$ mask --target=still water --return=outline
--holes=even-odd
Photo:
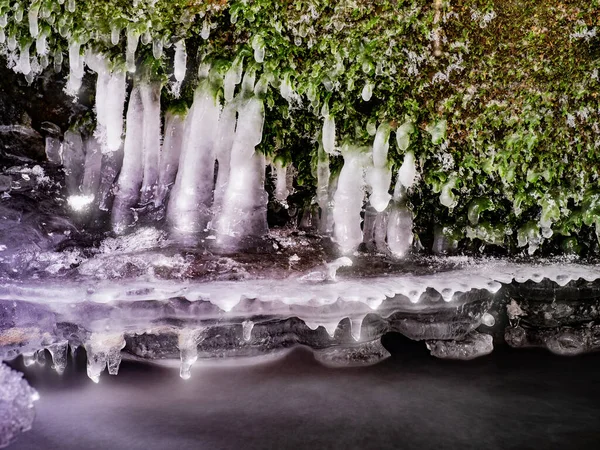
[[[178,369],[124,362],[117,377],[102,376],[98,386],[86,377],[83,350],[62,377],[54,374],[49,367],[24,367],[18,359],[13,366],[26,372],[27,379],[40,392],[34,429],[24,434],[9,448],[14,450],[85,449],[368,449],[596,449],[600,448],[600,354],[568,358],[537,351],[501,349],[486,357],[470,362],[440,361],[429,356],[422,343],[414,343],[399,336],[385,336],[384,343],[393,354],[391,358],[375,366],[364,368],[330,369],[320,366],[306,349],[296,349],[282,359],[255,366],[237,367],[194,367],[190,381],[179,379]]]

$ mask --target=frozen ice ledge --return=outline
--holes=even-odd
[[[56,371],[64,371],[70,352],[84,346],[88,359],[88,375],[97,382],[103,370],[115,375],[123,357],[147,360],[179,360],[183,379],[189,377],[194,363],[222,361],[251,362],[278,356],[297,344],[312,348],[317,359],[326,365],[341,366],[372,364],[390,356],[379,340],[387,332],[398,332],[414,340],[424,341],[434,357],[467,360],[490,353],[494,346],[506,343],[514,347],[543,346],[556,354],[571,355],[600,349],[600,266],[564,260],[511,261],[494,259],[452,258],[414,258],[388,265],[366,255],[343,257],[314,267],[303,265],[296,255],[279,261],[277,254],[269,259],[268,270],[263,270],[264,258],[248,261],[249,255],[218,257],[186,255],[161,249],[159,259],[155,249],[126,254],[98,255],[78,265],[77,273],[24,279],[0,277],[0,360],[10,360],[22,355],[26,364],[45,361],[49,355]],[[145,272],[106,273],[107,267],[131,267],[151,260],[171,269],[165,275],[155,267],[145,267]]]

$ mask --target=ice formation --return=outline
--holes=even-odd
[[[39,397],[36,391],[28,385],[24,379],[22,374],[11,369],[0,362],[0,449],[8,446],[16,437],[20,433],[31,429],[35,414],[34,407],[34,403]]]

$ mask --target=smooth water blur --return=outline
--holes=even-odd
[[[56,375],[48,366],[23,368],[21,360],[14,362],[41,395],[33,430],[23,434],[11,448],[15,450],[56,449],[297,449],[397,448],[408,449],[450,448],[521,449],[598,448],[600,431],[600,354],[569,358],[536,351],[499,349],[489,356],[469,362],[440,361],[428,355],[423,344],[388,335],[383,340],[394,356],[380,364],[365,368],[329,369],[318,364],[307,350],[297,349],[282,359],[257,366],[239,367],[194,367],[191,380],[179,379],[177,369],[124,362],[117,377],[102,376],[97,386],[85,375],[85,355],[82,350],[63,376]]]

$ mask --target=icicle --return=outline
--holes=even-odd
[[[85,159],[85,155],[83,146],[83,142],[80,134],[72,131],[67,131],[64,136],[64,139],[62,147],[62,158],[65,175],[65,180],[68,193],[72,196],[80,194],[80,186],[83,176],[83,172]]]
[[[388,246],[393,255],[397,257],[402,257],[406,255],[410,249],[412,245],[414,237],[412,229],[413,227],[413,217],[412,213],[406,204],[406,187],[401,180],[400,172],[407,162],[406,156],[404,163],[399,171],[398,180],[395,187],[393,199],[394,202],[392,206],[389,214],[387,232],[387,240]],[[404,181],[412,183],[409,176]]]
[[[209,19],[205,19],[203,23],[202,29],[201,32],[201,36],[204,40],[208,40],[210,35],[210,24],[208,20]]]
[[[371,99],[373,91],[373,85],[369,82],[367,82],[363,88],[362,93],[361,91],[361,96],[364,101],[368,101]]]
[[[89,339],[85,344],[87,355],[87,374],[90,379],[98,384],[100,376],[108,364],[109,374],[116,375],[121,361],[121,351],[125,345],[125,341],[123,335],[118,333],[112,334],[92,333]]]
[[[54,69],[55,73],[60,73],[62,69],[63,55],[61,50],[60,49],[56,49],[54,53]]]
[[[111,28],[111,42],[113,46],[117,45],[119,43],[120,37],[120,28],[116,25],[113,24]]]
[[[328,114],[324,118],[324,122],[322,131],[322,135],[323,147],[326,153],[331,154],[331,155],[335,154],[335,135],[336,131],[334,118]]]
[[[254,326],[254,322],[250,321],[251,320],[247,320],[242,322],[243,333],[243,337],[244,341],[249,342],[251,341],[252,337],[252,330]]]
[[[47,349],[51,355],[53,363],[52,368],[59,374],[63,373],[67,365],[68,345],[68,341],[62,341],[62,342],[50,345]]]
[[[236,118],[237,110],[233,103],[227,103],[223,109],[219,122],[218,134],[216,144],[216,155],[218,163],[218,170],[216,184],[214,194],[213,209],[215,213],[220,211],[229,180],[230,172],[230,168],[231,152],[235,136]]]
[[[17,71],[27,76],[31,71],[31,66],[29,48],[30,50],[30,44],[25,44],[27,45],[22,46],[20,50],[20,55],[19,62],[15,69]]]
[[[356,317],[351,319],[351,334],[355,341],[360,341],[362,328],[362,324],[364,319],[364,317]]]
[[[32,353],[24,353],[22,354],[23,360],[25,367],[29,367],[33,365],[36,361],[36,357],[35,352],[30,352]]]
[[[83,179],[81,187],[81,196],[85,198],[87,204],[92,203],[96,197],[100,181],[102,157],[101,147],[97,140],[93,137],[86,140],[85,145],[85,150],[86,154],[85,158]]]
[[[32,37],[35,38],[37,37],[39,33],[38,20],[38,16],[40,7],[40,3],[33,3],[29,8],[28,14],[29,26],[29,30]]]
[[[334,229],[334,236],[343,253],[353,252],[363,239],[360,214],[362,210],[364,194],[364,182],[363,177],[364,161],[365,157],[358,148],[352,148],[345,146],[342,150],[342,154],[344,158],[344,164],[339,176],[337,188],[334,197],[333,215],[335,224]]]
[[[139,41],[139,33],[132,27],[128,27],[127,32],[126,62],[127,70],[128,72],[133,73],[136,71],[136,67],[135,54]]]
[[[414,155],[412,151],[406,153],[404,159],[403,163],[398,172],[398,180],[407,190],[411,188],[415,183],[417,179],[417,174],[416,163]]]
[[[60,141],[57,137],[51,136],[47,136],[45,139],[45,152],[48,160],[51,164],[58,165],[62,164],[61,151],[61,146]]]
[[[327,233],[331,231],[329,224],[332,220],[332,208],[330,200],[330,188],[329,183],[330,179],[329,154],[324,149],[323,145],[320,145],[318,149],[317,162],[317,187],[316,194],[317,202],[321,210],[320,225],[320,232]]]
[[[107,88],[107,96],[105,102],[105,108],[106,114],[105,118],[106,136],[106,151],[111,152],[119,150],[122,144],[123,124],[123,114],[126,96],[126,77],[124,72],[116,72],[111,74]]]
[[[204,80],[197,89],[192,107],[186,120],[185,135],[176,180],[171,194],[167,212],[168,221],[176,232],[186,234],[198,232],[204,230],[210,220],[210,208],[213,194],[215,152],[215,144],[217,139],[219,115],[221,107],[213,92],[208,80]]]
[[[391,184],[391,171],[387,166],[387,159],[389,147],[389,139],[391,130],[390,125],[386,123],[382,123],[377,130],[373,146],[373,167],[368,170],[367,179],[372,191],[370,197],[370,204],[374,207],[376,211],[381,212],[387,208],[391,196],[388,192]]]
[[[287,199],[289,192],[287,186],[287,169],[280,160],[276,160],[272,167],[274,171],[275,175],[275,197],[281,204],[287,205]]]
[[[263,38],[259,35],[255,35],[252,40],[252,46],[254,53],[254,58],[257,63],[263,63],[265,54],[265,46]]]
[[[66,90],[69,95],[76,96],[81,86],[84,73],[84,63],[82,55],[80,53],[81,44],[74,40],[69,46],[69,66],[70,70]]]
[[[140,91],[143,109],[143,181],[141,189],[141,196],[140,200],[141,204],[146,204],[153,200],[155,196],[159,173],[159,160],[161,137],[160,95],[161,87],[160,83],[155,83],[149,84],[143,83],[140,87]]]
[[[153,41],[152,53],[153,51],[153,57],[158,60],[162,57],[163,53],[163,43],[161,39],[158,38]]]
[[[155,203],[157,207],[163,205],[169,190],[176,178],[183,141],[185,126],[185,113],[181,112],[167,112],[165,120],[164,140],[160,154],[160,165],[159,178]]]
[[[383,253],[387,252],[388,249],[386,241],[389,211],[377,212],[372,206],[368,206],[365,210],[363,229],[363,242],[366,244],[369,251],[375,251]]]
[[[43,56],[48,54],[47,36],[45,34],[41,34],[37,37],[36,42],[36,51],[38,55],[42,55]]]
[[[224,78],[224,97],[226,102],[231,102],[233,99],[235,90],[235,86],[241,82],[242,78],[243,62],[243,58],[239,57],[234,60],[234,61],[231,67],[227,71]]]
[[[261,141],[265,114],[263,101],[256,97],[252,97],[240,108],[235,137],[231,154],[229,181],[223,201],[223,205],[217,226],[221,242],[227,236],[238,239],[248,236],[261,236],[267,232],[266,213],[267,195],[264,189],[265,163],[264,155],[255,153],[255,148]],[[253,84],[253,74],[247,73],[243,83],[243,91],[248,92]]]
[[[76,5],[75,0],[67,0],[67,10],[72,13],[75,12],[76,8]]]
[[[187,55],[185,45],[185,40],[181,39],[175,45],[174,73],[175,79],[181,83],[185,79],[187,59]]]
[[[201,330],[188,330],[184,329],[179,332],[178,339],[178,347],[180,351],[181,366],[180,369],[180,377],[185,380],[189,379],[191,376],[191,368],[198,358],[197,348],[200,338]]]
[[[124,154],[122,167],[119,176],[112,214],[112,228],[117,233],[122,233],[133,221],[133,214],[131,209],[138,201],[143,175],[143,107],[139,88],[135,86],[131,92],[127,114],[127,128],[124,146]]]
[[[396,139],[398,148],[402,151],[406,151],[410,144],[410,135],[414,132],[414,127],[411,122],[407,122],[402,125],[396,130]]]

